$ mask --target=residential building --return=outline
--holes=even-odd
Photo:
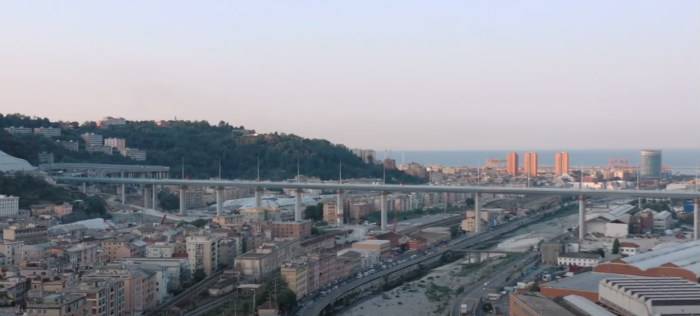
[[[146,246],[146,257],[151,258],[172,258],[175,251],[175,245],[166,243],[157,243],[155,244]]]
[[[97,126],[100,128],[107,128],[111,126],[117,126],[126,125],[126,119],[119,117],[114,117],[108,116],[103,118],[97,122]]]
[[[8,127],[4,128],[5,131],[12,135],[31,135],[33,132],[32,128],[25,127],[19,126],[21,127],[16,127],[12,126],[14,127]]]
[[[297,300],[301,299],[309,293],[308,288],[308,265],[301,263],[290,263],[283,265],[280,270],[282,278],[284,279],[290,289],[296,294]]]
[[[129,236],[124,237],[119,237],[112,239],[103,240],[101,245],[106,256],[106,260],[109,262],[115,261],[119,259],[133,257],[141,257],[145,256],[147,244],[143,241]]]
[[[56,140],[56,143],[63,147],[66,150],[75,152],[79,151],[79,143],[75,141],[71,140]]]
[[[46,137],[60,137],[61,135],[61,130],[60,128],[52,127],[38,127],[33,129],[33,133],[36,135],[40,135]]]
[[[518,175],[519,163],[518,158],[519,160],[518,153],[516,152],[512,152],[508,154],[507,161],[507,173],[512,176],[516,176]]]
[[[0,217],[16,217],[19,213],[19,197],[13,196],[4,195],[0,195]]]
[[[556,176],[560,176],[569,174],[570,162],[569,157],[569,153],[567,152],[559,152],[555,154],[555,174]]]
[[[338,223],[337,203],[332,201],[330,201],[323,204],[323,220],[330,225],[334,225]]]
[[[48,229],[45,225],[40,225],[28,224],[24,225],[16,224],[18,225],[13,225],[3,230],[3,239],[6,241],[21,241],[25,244],[29,244],[42,243],[48,241]]]
[[[587,253],[581,252],[576,253],[565,253],[560,255],[557,260],[557,264],[561,266],[591,267],[597,266],[600,262],[601,258],[599,254]]]
[[[137,161],[145,161],[147,158],[147,154],[145,150],[143,150],[135,148],[126,148],[123,155],[129,158],[130,159]]]
[[[673,219],[670,212],[664,210],[664,211],[655,214],[653,218],[654,226],[654,230],[660,231],[664,231],[672,227],[673,223]]]
[[[70,266],[73,271],[83,271],[93,269],[97,264],[99,262],[98,257],[98,246],[95,244],[80,243],[66,249],[65,252],[68,257]]]
[[[87,276],[93,277],[108,278],[124,281],[125,310],[127,314],[140,315],[149,310],[153,309],[158,304],[158,294],[159,282],[164,282],[157,273],[136,266],[123,263],[105,266],[92,272]]]
[[[254,280],[259,280],[279,267],[278,257],[275,250],[271,249],[268,251],[261,251],[257,249],[256,250],[250,251],[236,257],[234,262],[236,270],[240,272],[242,276],[250,278]]]
[[[107,146],[111,147],[124,155],[126,151],[127,147],[126,146],[126,139],[122,138],[117,138],[111,137],[113,138],[105,138],[104,141],[104,145]]]
[[[186,250],[191,271],[194,273],[198,270],[203,270],[206,275],[210,275],[218,269],[219,264],[218,260],[219,256],[219,239],[213,236],[195,235],[197,236],[188,236],[186,239]]]
[[[92,147],[100,147],[104,146],[104,142],[103,137],[101,134],[89,133],[83,133],[81,136],[86,145],[86,149]]]
[[[525,174],[531,177],[537,177],[538,175],[538,154],[535,152],[526,152],[524,155],[524,170]]]
[[[81,278],[79,283],[76,286],[66,289],[67,293],[79,294],[84,296],[86,300],[86,307],[88,312],[83,315],[108,316],[112,316],[125,315],[129,314],[127,310],[125,292],[125,281],[121,279],[108,277],[96,277],[88,276]]]
[[[32,298],[28,300],[26,308],[25,315],[30,316],[81,316],[89,314],[85,297],[79,294],[61,294],[51,294],[40,297]]]
[[[272,238],[286,238],[303,239],[311,236],[311,232],[312,224],[310,221],[304,221],[298,222],[294,221],[288,222],[276,221],[271,223]]]

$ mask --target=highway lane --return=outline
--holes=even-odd
[[[538,257],[538,253],[532,252],[519,259],[514,262],[509,263],[505,266],[500,268],[499,272],[490,276],[485,280],[481,280],[474,283],[465,289],[464,294],[456,300],[453,306],[451,315],[456,316],[460,316],[460,307],[462,303],[468,303],[470,307],[474,311],[474,315],[481,315],[480,306],[475,306],[477,301],[478,302],[489,293],[486,292],[491,289],[498,291],[506,285],[510,279],[512,275],[525,266],[528,266],[534,263]]]
[[[305,189],[382,192],[404,192],[479,193],[495,193],[521,195],[539,195],[576,196],[581,195],[591,197],[609,196],[616,197],[638,197],[661,198],[690,199],[700,199],[700,191],[633,190],[595,190],[591,189],[524,187],[486,186],[461,186],[427,185],[367,184],[358,184],[327,182],[299,182],[265,181],[227,180],[198,180],[176,179],[136,178],[97,177],[79,177],[57,176],[55,180],[60,182],[83,183],[128,184],[135,184],[146,185],[150,184],[163,185],[196,186],[253,188],[280,189]]]
[[[531,224],[540,220],[546,215],[560,210],[563,207],[558,207],[540,213],[536,215],[524,218],[495,227],[490,231],[481,233],[471,237],[463,236],[453,240],[449,243],[447,248],[439,250],[431,254],[410,259],[405,262],[370,275],[361,279],[354,279],[347,283],[340,286],[325,296],[318,298],[311,303],[307,302],[298,312],[297,315],[308,316],[320,315],[321,311],[344,294],[367,283],[375,281],[387,275],[404,269],[407,267],[421,263],[442,255],[447,251],[467,248],[476,246],[484,242],[486,242],[524,226]]]

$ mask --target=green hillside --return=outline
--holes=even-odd
[[[365,163],[344,146],[333,144],[326,140],[305,138],[289,134],[269,134],[257,135],[254,131],[221,122],[214,126],[205,121],[166,121],[159,124],[153,121],[129,121],[127,125],[98,128],[95,122],[52,122],[44,118],[32,118],[16,114],[0,115],[0,127],[17,126],[33,127],[50,125],[63,127],[62,139],[79,140],[79,135],[85,132],[94,132],[109,137],[125,138],[128,146],[147,150],[147,162],[135,162],[119,155],[91,154],[84,152],[70,152],[57,145],[50,139],[34,135],[14,136],[0,130],[0,150],[37,164],[38,153],[42,151],[53,152],[57,162],[79,162],[140,163],[166,165],[171,167],[173,177],[179,177],[181,165],[184,160],[186,178],[206,178],[218,176],[219,162],[221,162],[223,178],[252,179],[256,178],[256,166],[259,160],[261,177],[267,180],[289,179],[296,175],[298,162],[302,175],[318,177],[325,180],[338,179],[338,164],[342,161],[344,178],[382,178],[382,167],[378,165]],[[387,171],[387,183],[417,183],[425,181],[397,171]]]

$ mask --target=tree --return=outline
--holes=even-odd
[[[619,254],[620,243],[618,239],[616,239],[618,238],[614,239],[612,246],[612,254]]]
[[[174,194],[167,191],[160,191],[157,196],[159,203],[159,204],[163,209],[168,210],[175,210],[179,209],[179,198]]]
[[[601,256],[599,257],[605,257],[605,252],[602,248],[598,248],[596,252]]]
[[[310,219],[314,221],[319,221],[323,220],[323,207],[324,207],[323,203],[319,203],[316,205],[307,206],[304,211],[304,216],[306,219]]]
[[[199,268],[201,269],[197,269],[193,275],[193,279],[194,283],[200,282],[206,278],[206,274],[203,269]]]

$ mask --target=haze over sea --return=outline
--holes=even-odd
[[[496,159],[505,160],[509,150],[466,150],[444,151],[420,151],[412,150],[400,151],[386,152],[387,157],[393,158],[398,162],[415,162],[427,165],[434,164],[450,166],[468,166],[473,167],[482,165],[489,159]],[[633,166],[638,166],[640,158],[640,149],[623,149],[619,150],[601,149],[592,149],[590,150],[569,150],[572,168],[578,167],[607,166],[611,159],[626,160]],[[673,168],[677,172],[690,174],[696,172],[687,168],[697,169],[700,164],[700,149],[663,149],[662,156],[663,165]],[[545,166],[553,166],[554,154],[560,150],[532,150],[538,152],[539,164]],[[377,158],[384,158],[385,152],[377,150]],[[522,164],[524,150],[518,150],[520,157],[520,164]]]

